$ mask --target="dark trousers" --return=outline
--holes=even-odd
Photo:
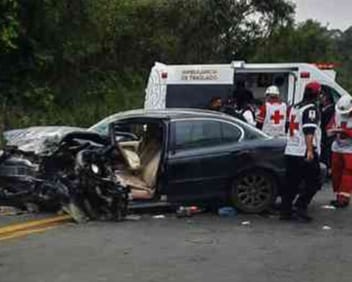
[[[328,169],[332,168],[331,167],[331,158],[332,156],[331,147],[334,140],[334,138],[329,138],[327,137],[323,139],[322,138],[321,154],[320,158],[321,162],[322,162],[327,165]]]
[[[321,173],[320,168],[319,157],[316,155],[313,161],[310,162],[306,161],[304,157],[289,156],[285,156],[286,172],[286,179],[287,183],[285,187],[282,192],[282,213],[291,213],[292,209],[293,203],[297,209],[306,210],[317,191],[321,189]],[[298,195],[297,201],[295,200]]]

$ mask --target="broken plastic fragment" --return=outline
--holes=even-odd
[[[331,205],[324,205],[320,208],[324,209],[335,210],[336,210],[336,207]]]
[[[139,215],[127,215],[125,219],[131,221],[139,221],[141,218],[141,216]]]
[[[244,221],[240,224],[245,225],[250,225],[252,223],[249,221]]]
[[[5,216],[11,216],[21,214],[24,212],[14,207],[10,206],[0,206],[0,215]]]
[[[156,215],[152,217],[155,219],[164,219],[165,217],[165,215]]]

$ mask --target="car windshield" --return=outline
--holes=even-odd
[[[108,135],[109,129],[109,124],[114,121],[116,121],[121,114],[116,114],[111,116],[110,116],[100,121],[94,125],[89,128],[88,131],[93,132],[95,132],[101,135]]]

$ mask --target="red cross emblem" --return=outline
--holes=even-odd
[[[299,129],[299,123],[295,122],[296,116],[297,115],[292,115],[290,120],[289,127],[290,132],[290,136],[293,136],[294,135],[294,131]]]
[[[280,121],[284,119],[284,115],[281,115],[279,110],[278,110],[273,113],[275,114],[271,116],[271,120],[275,121],[274,122],[274,124],[280,124]]]

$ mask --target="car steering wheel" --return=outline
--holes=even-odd
[[[118,142],[134,141],[138,141],[140,139],[134,133],[124,132],[116,132],[115,135],[115,141]]]

